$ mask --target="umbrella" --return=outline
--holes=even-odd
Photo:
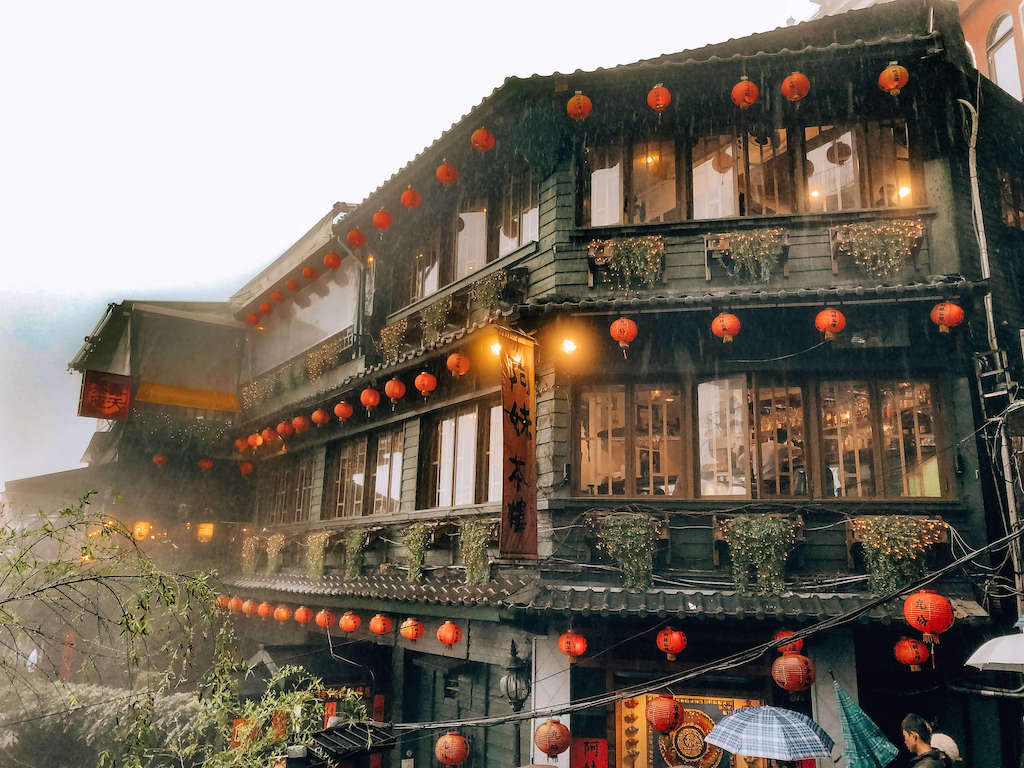
[[[706,737],[706,741],[735,754],[791,761],[819,757],[830,757],[834,742],[818,724],[801,713],[782,708],[767,706],[758,706],[739,709],[721,719]]]
[[[882,768],[894,760],[898,754],[898,748],[887,740],[879,728],[849,696],[835,680],[833,682],[839,704],[839,710],[845,744],[845,752],[848,768]]]
[[[1024,672],[1024,633],[1001,636],[988,641],[976,650],[967,660],[965,664],[984,670],[1019,672]]]

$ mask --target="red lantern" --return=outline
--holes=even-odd
[[[293,418],[291,424],[297,434],[305,431],[309,428],[309,420],[304,416],[298,416]]]
[[[287,605],[280,605],[273,611],[273,618],[277,621],[283,623],[289,621],[292,616],[292,611]]]
[[[336,252],[330,252],[324,256],[324,265],[329,269],[335,269],[339,267],[341,263],[341,258]],[[365,237],[357,230],[353,230],[354,232],[358,232],[361,239],[362,237],[362,242],[365,242]],[[349,234],[351,242],[352,231]]]
[[[731,93],[731,97],[734,103],[742,109],[748,108],[758,101],[759,91],[757,86],[744,75],[740,81],[733,86]]]
[[[810,82],[806,75],[799,72],[793,72],[784,79],[781,86],[782,95],[789,101],[798,101],[802,99],[809,93],[810,87]]]
[[[558,644],[559,650],[568,657],[569,664],[575,663],[576,659],[584,654],[587,648],[587,642],[586,638],[570,629],[559,637]]]
[[[456,168],[445,160],[438,167],[436,171],[436,179],[444,186],[449,186],[455,183],[458,176],[458,172]]]
[[[152,456],[152,461],[155,465],[160,466],[167,464],[169,458],[165,455],[159,453]]]
[[[900,663],[909,667],[910,671],[915,672],[921,671],[922,665],[930,658],[930,653],[926,645],[920,641],[912,638],[902,637],[895,645],[893,651],[895,657]]]
[[[813,662],[807,657],[797,653],[789,653],[782,655],[776,659],[772,666],[772,677],[779,686],[785,690],[792,692],[807,690],[815,682],[815,672]]]
[[[803,650],[804,643],[801,638],[790,643],[776,647],[778,651],[783,654],[792,653],[799,653]],[[795,634],[793,630],[780,630],[774,633],[772,637],[773,641],[777,641]]]
[[[392,216],[384,209],[380,209],[373,214],[372,221],[373,225],[382,232],[390,227],[392,223]]]
[[[393,625],[392,620],[388,617],[382,614],[378,613],[369,621],[369,628],[372,633],[376,635],[383,635],[391,632]]]
[[[327,412],[318,408],[311,415],[311,420],[318,428],[330,422],[330,418]]]
[[[315,614],[314,623],[319,627],[325,629],[332,627],[335,623],[335,616],[330,610],[323,609]]]
[[[286,289],[292,292],[298,291],[301,287],[298,281],[294,279],[287,279],[285,285]]]
[[[229,595],[223,594],[217,595],[216,602],[217,606],[223,608],[228,608],[231,599]]]
[[[270,295],[271,300],[277,303],[282,303],[285,301],[285,297],[283,293],[279,291],[273,291]]]
[[[464,738],[455,731],[450,731],[438,739],[435,745],[435,756],[441,764],[448,766],[458,765],[466,760],[469,754],[468,744]]]
[[[470,369],[470,360],[466,356],[456,352],[451,354],[447,359],[446,366],[453,376],[464,376]]]
[[[273,311],[273,307],[271,303],[266,301],[259,304],[258,308],[259,312],[263,315],[270,315]]]
[[[439,642],[449,648],[458,643],[462,637],[462,631],[460,627],[449,620],[447,620],[437,629],[436,636]]]
[[[380,393],[375,388],[369,387],[362,390],[360,394],[360,402],[366,409],[368,417],[371,413],[371,410],[380,404]]]
[[[391,401],[393,405],[405,395],[406,388],[403,382],[395,377],[386,382],[384,389],[386,395]]]
[[[471,136],[471,144],[474,149],[482,153],[491,150],[495,144],[495,137],[490,131],[483,127],[475,130]]]
[[[881,89],[894,96],[898,96],[902,88],[906,85],[909,80],[909,73],[907,69],[895,61],[891,61],[879,75],[878,80],[878,84]]]
[[[201,471],[207,471],[213,467],[213,461],[207,458],[203,458],[198,460],[197,464]]]
[[[939,642],[939,635],[949,629],[954,624],[954,615],[952,605],[948,599],[932,590],[926,590],[922,589],[908,596],[904,604],[904,615],[906,620],[911,627],[923,632],[924,643],[934,644]]]
[[[818,331],[824,333],[826,341],[834,339],[836,333],[843,331],[846,325],[846,319],[842,312],[837,309],[831,308],[827,308],[820,311],[815,318],[815,326]]]
[[[584,95],[581,91],[577,90],[573,96],[568,100],[566,109],[569,116],[573,119],[579,121],[585,120],[590,114],[593,106],[591,99]]]
[[[261,321],[259,315],[255,313],[248,313],[246,319],[247,323],[253,326],[259,325]]]
[[[684,709],[681,703],[672,696],[667,694],[661,694],[649,700],[646,711],[646,718],[653,729],[662,733],[666,733],[676,730],[682,723],[684,716]]]
[[[347,232],[346,238],[348,243],[354,248],[358,248],[365,244],[366,238],[359,228],[353,228]]]
[[[281,437],[288,437],[292,435],[294,431],[292,424],[287,421],[281,421],[276,427],[277,434]]]
[[[339,625],[342,630],[348,633],[355,632],[361,625],[361,619],[358,614],[356,614],[351,611],[347,611],[342,617]]]
[[[318,276],[318,271],[311,266],[307,266],[303,268],[302,273],[303,277],[308,280],[315,280]]]
[[[264,601],[257,606],[256,612],[261,619],[266,619],[273,615],[274,610],[274,606],[268,602]]]
[[[301,625],[304,625],[313,619],[313,612],[307,606],[301,606],[295,610],[293,617],[295,621]]]
[[[939,331],[943,333],[949,333],[949,328],[958,326],[963,322],[965,315],[964,310],[958,305],[954,303],[946,301],[935,305],[932,309],[930,314],[930,318],[933,323],[939,327]]]
[[[264,428],[260,434],[262,439],[265,444],[269,444],[275,440],[279,437],[276,431],[269,428]]]
[[[257,611],[259,604],[258,602],[252,599],[247,599],[242,603],[241,612],[248,617],[254,615]]]
[[[649,92],[647,96],[647,102],[650,108],[660,114],[669,106],[671,99],[670,91],[662,84],[658,82]]]
[[[668,660],[673,661],[677,659],[677,654],[683,651],[687,644],[687,638],[683,632],[667,627],[659,632],[656,639],[657,648],[666,654]]]
[[[610,329],[610,334],[613,340],[617,341],[625,356],[630,343],[635,340],[638,332],[638,328],[635,322],[628,318],[620,317],[611,324]]]
[[[437,380],[435,376],[428,372],[422,372],[415,377],[414,385],[419,392],[426,398],[432,392],[437,388]]]
[[[403,191],[400,197],[400,201],[403,206],[408,209],[413,209],[419,206],[422,201],[422,197],[419,192],[410,186],[405,190]]]
[[[252,462],[242,462],[239,466],[239,470],[242,476],[248,476],[253,472],[254,468]]]
[[[421,622],[411,617],[404,619],[400,626],[400,633],[402,637],[413,642],[423,635],[425,630],[424,626]]]
[[[247,449],[249,446],[247,439],[243,438],[239,438],[235,440],[234,445],[237,452],[241,452]]]
[[[258,433],[253,433],[248,436],[247,441],[248,445],[253,448],[257,448],[263,445],[263,440],[262,436]]]
[[[732,342],[733,338],[740,331],[741,325],[739,318],[732,314],[723,312],[718,315],[712,322],[712,330],[714,334],[722,339],[724,343],[728,343]]]
[[[538,748],[551,759],[568,749],[570,742],[570,730],[556,718],[552,718],[539,725],[535,731],[534,740]]]
[[[343,400],[337,403],[333,409],[336,416],[342,423],[353,415],[354,411],[353,407],[345,401]]]
[[[236,596],[234,596],[229,599],[227,606],[230,612],[237,613],[242,610],[243,604],[242,599]]]

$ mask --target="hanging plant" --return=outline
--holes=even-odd
[[[943,540],[945,535],[945,522],[933,520],[923,520],[907,515],[885,515],[858,518],[852,522],[854,540],[861,542],[870,591],[875,594],[884,594],[892,591],[923,576],[926,571],[925,552],[928,547]]]
[[[603,268],[598,273],[602,282],[621,289],[652,288],[662,280],[664,269],[664,242],[662,236],[647,236],[591,241],[588,245],[590,260],[595,267]]]
[[[244,575],[254,575],[256,571],[257,560],[260,550],[260,538],[254,535],[243,538],[241,549],[240,564],[241,570]]]
[[[481,306],[490,311],[497,309],[501,303],[503,294],[508,281],[508,276],[506,270],[498,270],[474,282],[470,289],[470,297],[472,304]]]
[[[208,419],[180,419],[164,412],[141,409],[132,409],[131,418],[127,425],[125,434],[126,442],[134,443],[142,454],[165,453],[173,452],[179,455],[203,455],[212,453],[228,441],[229,423],[221,421]]]
[[[275,575],[279,568],[281,563],[281,554],[286,542],[286,538],[284,534],[277,533],[268,537],[266,544],[266,548],[267,558],[265,571],[267,575]]]
[[[721,236],[723,243],[727,240],[728,246],[722,249],[723,254],[727,254],[729,258],[727,269],[731,276],[741,281],[762,282],[769,282],[782,257],[785,245],[785,231],[781,228],[763,228],[752,230],[731,232]]]
[[[344,579],[353,580],[359,579],[362,574],[364,550],[368,532],[362,528],[356,528],[348,531],[345,535],[343,543],[344,559]]]
[[[325,549],[331,533],[327,531],[321,531],[308,534],[306,538],[305,560],[306,572],[308,577],[315,580],[320,579],[323,575]]]
[[[796,524],[792,518],[763,515],[740,515],[725,523],[724,536],[729,546],[734,580],[738,591],[746,591],[752,571],[755,575],[757,590],[760,594],[777,595],[784,591],[784,570],[790,552],[796,541]]]
[[[339,357],[345,346],[342,338],[335,338],[322,343],[304,356],[303,365],[306,379],[312,382],[320,378],[323,374],[337,366]]]
[[[426,526],[420,522],[411,526],[405,530],[403,541],[408,553],[408,568],[406,578],[408,582],[417,582],[421,576],[425,560],[425,555],[427,548],[428,534]]]
[[[482,520],[471,520],[463,523],[460,530],[460,555],[466,570],[466,585],[479,585],[486,584],[490,578],[490,566],[487,553],[487,546],[490,536],[490,522]]]
[[[884,221],[860,222],[841,226],[836,229],[835,242],[838,250],[852,259],[856,268],[869,277],[889,277],[900,271],[911,258],[924,233],[924,225],[920,219],[893,219]]]
[[[408,322],[407,318],[402,318],[394,323],[386,326],[380,330],[380,349],[384,361],[389,363],[396,361],[404,341],[408,326]]]
[[[420,314],[420,323],[422,330],[423,345],[431,345],[439,338],[441,330],[446,326],[449,313],[453,305],[452,300],[449,296],[446,300],[437,302],[423,309]]]
[[[636,591],[646,591],[652,585],[653,571],[654,531],[649,515],[633,513],[615,513],[607,516],[600,520],[598,530],[598,547],[614,560],[622,571],[624,587]]]

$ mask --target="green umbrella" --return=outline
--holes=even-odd
[[[838,700],[840,716],[845,745],[845,755],[849,768],[883,768],[895,759],[899,750],[886,738],[878,727],[841,687],[834,679],[834,686]]]

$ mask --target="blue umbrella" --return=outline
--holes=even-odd
[[[830,757],[834,741],[817,723],[800,713],[782,708],[767,706],[740,708],[718,722],[707,736],[705,740],[734,754],[790,761],[821,757]]]
[[[845,744],[845,755],[849,768],[882,768],[894,760],[898,754],[898,749],[886,738],[878,727],[840,686],[837,681],[833,681],[839,704],[839,710]]]

